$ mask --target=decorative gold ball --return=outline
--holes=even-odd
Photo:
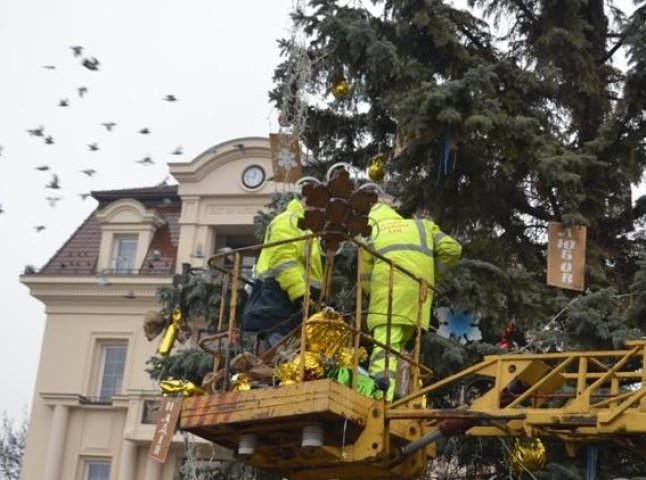
[[[520,473],[524,470],[534,471],[539,470],[545,466],[547,459],[546,449],[540,439],[536,438],[523,438],[515,440],[512,452],[511,459],[513,470]]]
[[[368,175],[371,180],[376,181],[380,181],[384,179],[385,173],[385,158],[383,154],[378,154],[371,159],[371,163],[368,168]]]
[[[338,100],[344,99],[349,95],[350,91],[350,86],[348,82],[347,82],[345,78],[341,77],[333,82],[331,90],[334,97]]]

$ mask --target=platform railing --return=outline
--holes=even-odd
[[[341,312],[345,318],[349,318],[345,326],[350,333],[349,343],[353,346],[356,352],[362,342],[370,347],[378,346],[386,352],[384,375],[385,376],[394,357],[411,365],[411,376],[408,390],[415,393],[420,387],[420,378],[432,375],[432,370],[420,363],[423,309],[429,290],[433,290],[434,286],[370,248],[367,244],[349,237],[345,241],[356,248],[356,293],[353,308],[348,312]],[[222,273],[223,278],[216,336],[220,342],[224,338],[221,334],[226,326],[229,338],[233,337],[235,330],[239,328],[238,293],[241,282],[252,286],[253,280],[242,275],[240,267],[242,256],[246,253],[258,253],[264,248],[270,248],[294,242],[306,242],[304,263],[305,295],[303,301],[303,316],[301,324],[285,337],[300,336],[300,345],[305,345],[305,329],[299,328],[307,320],[311,305],[321,306],[321,301],[327,302],[331,287],[332,273],[334,266],[334,257],[327,254],[320,299],[312,299],[310,294],[312,265],[310,254],[313,242],[320,240],[317,234],[309,234],[300,237],[263,244],[258,244],[218,253],[209,258],[207,264],[211,269]],[[386,343],[380,342],[367,332],[363,322],[365,312],[362,307],[365,295],[362,285],[364,271],[363,256],[360,251],[366,252],[375,259],[387,264],[389,269],[388,282]],[[392,349],[392,317],[397,313],[393,311],[393,293],[396,286],[395,275],[403,275],[418,283],[417,310],[415,344],[410,355]],[[354,355],[352,367],[352,387],[356,388],[359,369],[358,357]],[[301,347],[300,376],[301,381],[305,378],[305,350]],[[224,257],[233,258],[233,267],[229,269],[222,266]],[[228,388],[228,381],[224,380],[223,388]]]

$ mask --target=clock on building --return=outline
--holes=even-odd
[[[257,165],[250,165],[245,168],[242,173],[242,182],[245,187],[249,189],[257,189],[262,185],[265,180],[266,176],[265,170],[261,166]]]

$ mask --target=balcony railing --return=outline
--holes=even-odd
[[[109,406],[113,404],[112,397],[87,396],[79,395],[79,404],[84,405],[90,405]]]

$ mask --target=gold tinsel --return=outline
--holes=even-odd
[[[274,375],[279,381],[281,385],[288,385],[299,381],[301,359],[301,355],[297,354],[291,361],[277,366],[275,370]],[[305,358],[305,380],[311,380],[323,378],[325,373],[324,366],[320,355],[313,352],[306,351],[304,356]]]
[[[328,308],[314,314],[304,323],[305,337],[305,364],[304,368],[305,374],[305,380],[311,380],[323,378],[325,374],[325,363],[332,359],[340,365],[352,365],[352,357],[355,353],[354,349],[345,347],[348,331],[342,317],[332,309]],[[290,361],[277,366],[274,371],[274,375],[281,385],[287,385],[300,381],[300,374],[301,356],[298,352]],[[362,359],[368,358],[364,349],[359,349],[356,354]]]
[[[514,471],[518,473],[525,471],[525,470],[534,471],[542,469],[545,465],[547,460],[546,451],[544,446],[540,439],[536,438],[522,438],[514,440],[514,447],[511,454],[511,460]]]
[[[333,356],[342,346],[343,340],[347,331],[341,316],[331,309],[326,309],[313,315],[305,322],[305,333],[306,351],[315,352],[329,357]]]
[[[205,393],[203,389],[189,381],[185,380],[168,379],[160,382],[160,386],[163,394],[168,395],[178,394],[180,393],[186,397],[201,395]]]
[[[249,376],[244,373],[236,373],[231,378],[231,391],[246,391],[251,389],[251,385]]]

